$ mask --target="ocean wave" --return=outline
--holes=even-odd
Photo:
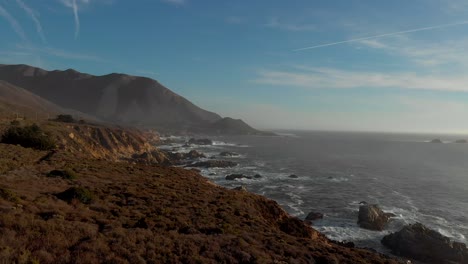
[[[230,143],[222,141],[213,141],[212,147],[213,146],[220,146],[237,147],[251,147],[248,145],[238,144],[234,143]]]

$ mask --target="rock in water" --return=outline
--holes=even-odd
[[[191,138],[188,142],[189,145],[213,145],[213,141],[209,139],[199,139]]]
[[[385,227],[389,220],[391,214],[387,214],[382,211],[377,205],[373,205],[365,204],[359,207],[359,212],[358,223],[360,227],[371,230],[382,231]]]
[[[227,152],[221,152],[219,155],[223,157],[235,157],[240,155],[234,152],[230,152],[226,151]]]
[[[245,174],[232,174],[227,176],[226,175],[225,179],[228,180],[245,179],[244,178],[248,179],[252,179],[252,177],[244,175]]]
[[[417,224],[408,225],[398,232],[387,235],[381,240],[382,244],[389,248],[397,255],[410,258],[432,264],[447,264],[451,263],[468,264],[468,250],[465,244],[456,242],[452,242],[449,238],[444,236],[437,232],[428,228],[420,223],[415,223]]]
[[[434,139],[430,142],[433,143],[443,143],[442,140],[438,139]]]
[[[323,219],[323,214],[321,213],[315,212],[311,212],[306,216],[305,220],[311,221],[320,220],[318,219]]]
[[[229,161],[221,160],[208,160],[210,161],[205,161],[194,163],[186,167],[196,167],[215,168],[215,167],[222,168],[233,167],[237,166],[237,163]]]

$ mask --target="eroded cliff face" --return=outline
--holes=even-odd
[[[168,158],[153,145],[159,142],[159,137],[157,133],[152,131],[143,131],[131,128],[108,127],[95,125],[79,124],[52,124],[60,127],[54,131],[57,138],[59,149],[65,150],[74,154],[112,161],[139,161],[145,163],[161,164],[168,162]]]

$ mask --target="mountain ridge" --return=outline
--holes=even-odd
[[[64,108],[71,108],[97,117],[103,120],[134,125],[169,127],[179,129],[185,129],[195,126],[204,126],[222,118],[218,114],[202,109],[183,97],[175,93],[155,80],[145,77],[132,76],[126,74],[114,73],[98,76],[82,73],[72,69],[47,71],[43,69],[22,64],[23,65],[0,65],[0,79],[25,89]]]

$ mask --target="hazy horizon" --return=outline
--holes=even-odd
[[[468,30],[468,4],[461,0],[395,1],[382,3],[368,0],[358,2],[297,0],[292,2],[273,0],[266,5],[261,1],[242,1],[232,2],[180,0],[137,1],[107,0],[50,0],[46,1],[4,0],[0,2],[0,33],[4,41],[0,44],[0,64],[27,64],[51,70],[72,68],[82,72],[99,75],[117,72],[153,78],[203,108],[221,115],[242,119],[254,127],[262,129],[315,130],[453,134],[468,134],[468,122],[463,121],[468,115],[468,78],[464,76],[468,65],[468,38],[464,37]]]

